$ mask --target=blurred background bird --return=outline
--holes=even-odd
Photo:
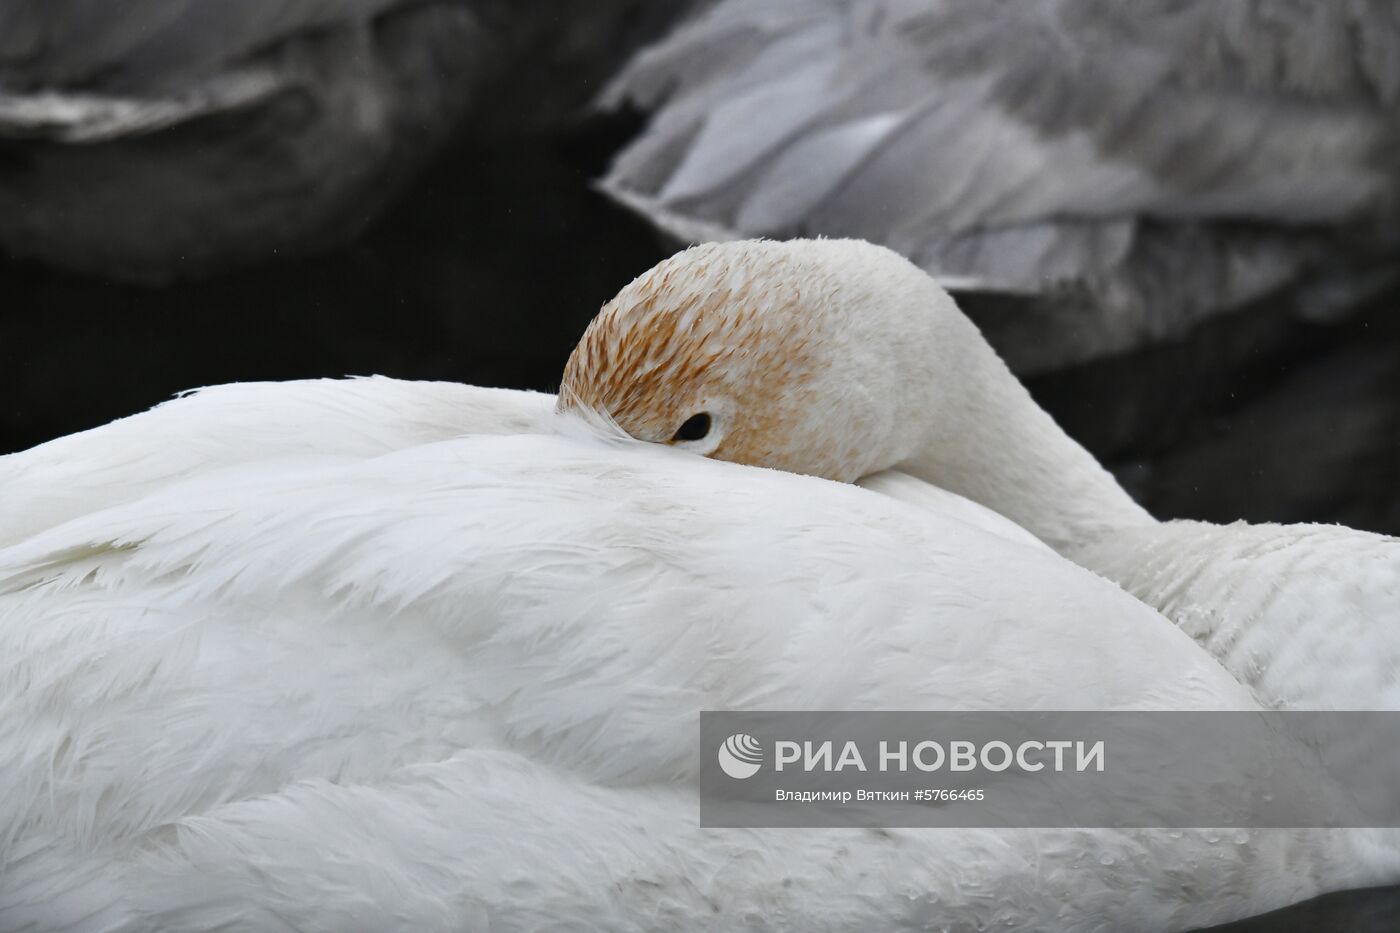
[[[391,0],[262,0],[241,4],[202,0],[149,0],[133,5],[59,0],[6,5],[0,13],[0,131],[6,159],[0,172],[0,235],[11,252],[72,269],[149,283],[188,277],[344,238],[357,232],[442,139],[467,106],[482,66],[483,26],[466,6],[452,3],[408,4]]]
[[[993,319],[1010,363],[1024,373],[1052,369],[1182,333],[1206,316],[1277,298],[1314,317],[1346,311],[1396,279],[1400,206],[1400,7],[1370,0],[1322,3],[1281,0],[1211,3],[1050,0],[1046,2],[782,0],[725,0],[632,60],[603,97],[606,105],[632,104],[651,114],[648,129],[621,152],[604,181],[605,190],[680,240],[815,235],[860,237],[892,247],[961,292],[1020,298],[1021,308]]]
[[[573,17],[551,32],[536,18],[508,14],[504,3],[449,0],[151,0],[117,5],[83,0],[18,0],[0,7],[0,238],[13,255],[126,281],[164,283],[341,243],[360,233],[461,122],[488,123],[498,113],[500,72],[525,60],[553,60],[562,54],[582,17]],[[627,5],[615,3],[599,17],[604,26]],[[517,112],[507,117],[520,124],[535,114]],[[567,61],[556,63],[567,81]]]

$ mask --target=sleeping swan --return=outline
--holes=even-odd
[[[0,774],[0,929],[23,931],[311,931],[762,928],[780,930],[1184,929],[1252,914],[1320,893],[1400,879],[1400,849],[1388,832],[1276,830],[1221,836],[1206,831],[1100,830],[702,830],[697,826],[697,712],[702,709],[1257,709],[1249,692],[1165,618],[977,506],[899,474],[875,478],[882,495],[813,478],[722,463],[617,437],[554,410],[552,396],[380,379],[218,387],[0,461]],[[705,444],[692,424],[677,446]]]
[[[993,509],[1080,565],[1100,573],[1162,612],[1203,645],[1269,706],[1335,709],[1400,709],[1400,540],[1334,526],[1155,521],[1041,409],[951,299],[930,277],[890,250],[854,239],[778,242],[747,241],[697,247],[672,257],[630,284],[594,320],[568,363],[560,406],[603,411],[635,438],[669,444],[707,456],[850,482],[892,467]]]

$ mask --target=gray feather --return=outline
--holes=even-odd
[[[709,231],[735,236],[847,235],[889,244],[937,275],[993,290],[1037,294],[1071,285],[1116,322],[1113,348],[1174,332],[1205,315],[1301,280],[1327,258],[1326,233],[1365,229],[1346,249],[1388,260],[1400,238],[1400,5],[1370,0],[1229,0],[1225,2],[1077,0],[923,0],[791,0],[759,3],[725,0],[638,56],[614,81],[603,103],[629,100],[655,112],[649,129],[620,156],[602,186],[674,233]],[[1182,278],[1161,282],[1166,266]]]
[[[89,144],[154,133],[199,117],[232,112],[263,104],[288,86],[283,78],[271,70],[254,68],[220,75],[183,94],[150,98],[133,98],[77,93],[40,92],[28,94],[0,94],[0,140],[41,140],[73,144]]]

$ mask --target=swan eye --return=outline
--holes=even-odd
[[[701,412],[690,417],[681,425],[673,436],[672,441],[696,441],[704,439],[708,434],[711,428],[711,416],[705,412]]]

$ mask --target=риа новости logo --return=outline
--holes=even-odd
[[[738,733],[729,736],[721,745],[718,754],[718,761],[725,774],[734,779],[745,779],[754,775],[761,766],[763,758],[762,745],[752,736],[745,733]]]

